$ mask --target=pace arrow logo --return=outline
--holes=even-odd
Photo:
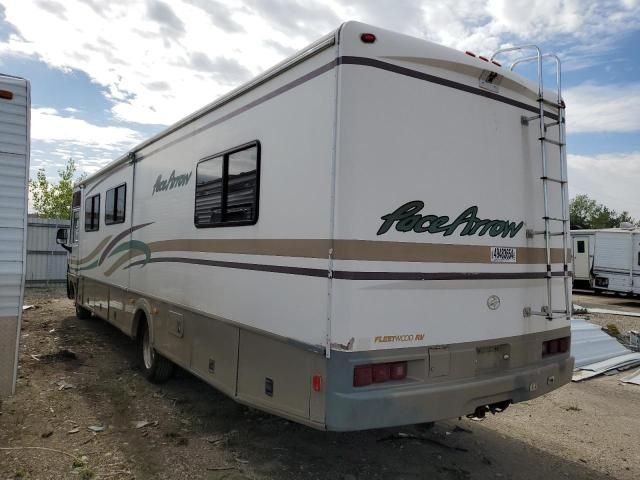
[[[504,238],[508,237],[513,238],[522,229],[524,221],[517,222],[497,219],[478,219],[478,206],[470,206],[451,222],[449,216],[444,215],[440,216],[431,214],[425,215],[420,214],[425,205],[422,201],[416,200],[404,204],[392,212],[382,216],[383,222],[376,234],[381,235],[386,233],[394,226],[398,232],[408,232],[436,234],[441,233],[445,236],[450,236],[457,232],[462,236],[478,235],[482,236],[488,233],[492,237],[500,236]]]

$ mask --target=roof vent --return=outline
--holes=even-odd
[[[620,224],[620,228],[623,229],[632,230],[636,227],[635,226],[633,223],[629,222],[623,222]]]

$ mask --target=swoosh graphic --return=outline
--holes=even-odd
[[[77,261],[76,264],[79,265],[87,262],[91,260],[99,254],[100,252],[109,241],[111,239],[111,235],[105,237],[91,253],[83,258]]]
[[[107,257],[112,255],[108,255],[118,242],[128,235],[135,231],[150,225],[155,222],[151,222],[142,224],[130,227],[114,237],[113,239],[107,246],[103,252],[99,260],[99,265],[101,265]]]
[[[151,252],[147,244],[141,241],[135,240],[130,240],[119,245],[114,249],[109,256],[110,257],[122,252],[138,251],[145,255],[145,260],[139,262],[144,266],[151,258]]]

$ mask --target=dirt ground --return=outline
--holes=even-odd
[[[58,291],[30,290],[25,301],[38,307],[24,314],[17,395],[0,404],[0,479],[217,479],[221,480],[264,479],[501,479],[639,479],[640,475],[640,386],[621,384],[619,374],[573,383],[534,401],[515,405],[503,413],[480,422],[466,419],[438,422],[432,429],[416,426],[351,433],[324,433],[239,405],[184,371],[161,387],[147,382],[138,372],[134,344],[118,330],[99,320],[77,320],[71,303]],[[576,295],[575,303],[616,309],[615,301],[630,303],[626,307],[640,312],[640,300]],[[616,317],[613,321],[640,329],[640,318]],[[611,319],[592,315],[590,319],[606,325]]]

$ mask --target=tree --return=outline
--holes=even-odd
[[[640,225],[640,222],[636,222],[627,211],[619,213],[598,202],[587,195],[583,194],[575,196],[570,202],[570,220],[571,228],[576,229],[589,229],[612,228],[619,227],[622,223],[626,222]]]
[[[44,218],[52,218],[69,219],[73,188],[73,179],[77,169],[75,161],[70,157],[62,170],[58,170],[59,178],[58,183],[50,183],[46,176],[44,168],[38,170],[35,180],[29,179],[29,187],[33,200],[33,207],[37,214]],[[83,173],[77,180],[81,180],[86,177]]]

